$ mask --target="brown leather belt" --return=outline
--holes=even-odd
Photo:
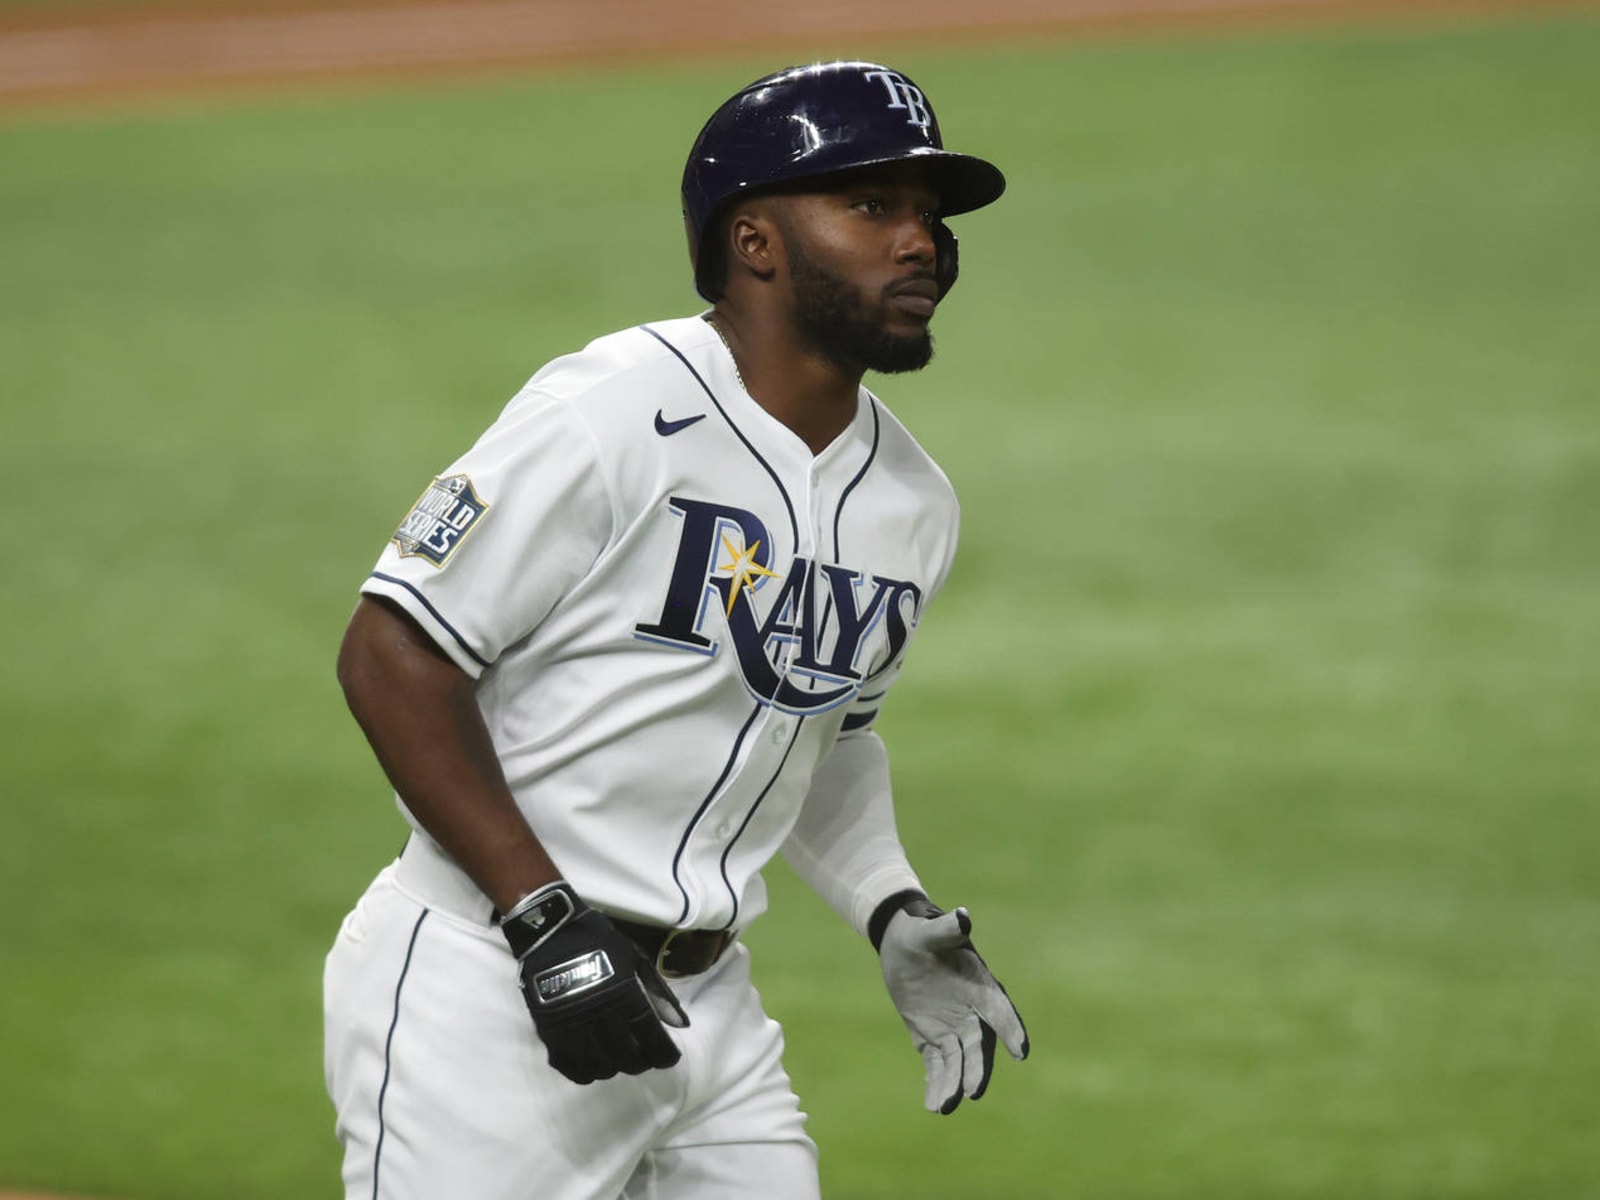
[[[727,930],[683,930],[642,924],[611,917],[613,924],[651,958],[664,979],[675,979],[701,974],[714,966],[735,939],[735,934]]]

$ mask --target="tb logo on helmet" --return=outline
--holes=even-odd
[[[903,110],[908,112],[907,124],[926,130],[932,123],[931,111],[921,90],[898,73],[887,69],[866,72],[863,78],[881,80],[887,90],[889,99],[888,107],[893,110]]]
[[[722,252],[701,253],[702,245],[735,198],[795,181],[895,162],[916,160],[939,195],[937,274],[941,295],[947,294],[959,275],[956,240],[945,221],[993,202],[1006,189],[1003,173],[986,160],[945,150],[936,115],[926,94],[904,74],[876,62],[844,61],[792,67],[756,81],[722,104],[701,130],[686,161],[682,184],[683,212],[696,289],[703,298],[714,303],[721,297]]]

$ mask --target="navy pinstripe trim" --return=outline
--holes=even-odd
[[[382,1149],[386,1130],[384,1123],[384,1106],[391,1073],[392,1059],[392,1045],[400,1014],[401,993],[409,970],[420,929],[431,912],[425,908],[418,918],[411,935],[403,967],[395,988],[393,1014],[386,1040],[384,1074],[377,1101],[377,1110],[379,1129],[374,1155],[372,1197],[376,1200],[379,1194]]]
[[[680,876],[681,863],[691,836],[699,821],[732,771],[744,739],[765,706],[757,705],[739,731],[732,748],[718,777],[706,794],[685,828],[673,858],[672,867],[673,881],[682,896],[682,905],[677,921],[683,921],[689,912],[690,898]]]
[[[844,719],[841,726],[841,732],[848,732],[862,728],[870,724],[877,717],[878,710],[874,709],[866,712],[847,715]]]
[[[878,407],[874,399],[871,410],[873,418],[873,439],[867,458],[857,473],[841,493],[836,509],[833,528],[833,562],[842,564],[840,541],[840,529],[844,505],[849,496],[865,476],[875,460],[878,449],[880,434],[880,425]],[[831,588],[825,597],[824,606],[817,629],[817,641],[821,643],[832,615],[833,599]]]
[[[729,427],[771,477],[784,501],[791,524],[791,545],[797,549],[799,545],[797,520],[793,504],[779,476],[739,428],[717,398],[714,392],[680,350],[648,325],[640,325],[640,329],[656,339],[676,357],[695,379]]]
[[[737,920],[739,909],[739,899],[728,876],[727,866],[732,850],[751,822],[755,814],[782,774],[785,764],[797,741],[805,720],[803,716],[797,719],[788,745],[785,749],[784,754],[771,778],[751,806],[738,829],[725,848],[720,861],[720,874],[732,902],[732,915],[722,928],[731,929]]]
[[[861,482],[874,462],[878,451],[881,429],[877,402],[869,397],[873,419],[873,436],[871,448],[865,462],[841,494],[836,510],[834,522],[834,563],[842,562],[840,543],[840,527],[844,505],[851,493]]]
[[[466,654],[483,667],[487,668],[492,664],[476,652],[463,637],[439,612],[418,589],[403,579],[375,571],[370,577],[400,586],[410,593],[451,636]]]

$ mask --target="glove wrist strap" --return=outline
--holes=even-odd
[[[516,957],[520,960],[536,949],[561,928],[578,916],[586,907],[567,881],[558,879],[537,889],[522,898],[506,913],[499,918],[501,930]]]
[[[892,894],[878,904],[868,922],[868,936],[875,951],[881,951],[881,945],[889,923],[896,914],[903,911],[916,916],[928,918],[940,915],[943,910],[934,905],[924,892],[918,889],[906,889]]]

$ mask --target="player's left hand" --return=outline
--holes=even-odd
[[[922,897],[905,902],[888,920],[878,949],[887,989],[926,1064],[926,1109],[949,1115],[964,1097],[977,1101],[984,1093],[992,1073],[996,1037],[1019,1062],[1027,1057],[1030,1042],[1019,1014],[970,941],[971,919],[964,907],[946,913]]]

